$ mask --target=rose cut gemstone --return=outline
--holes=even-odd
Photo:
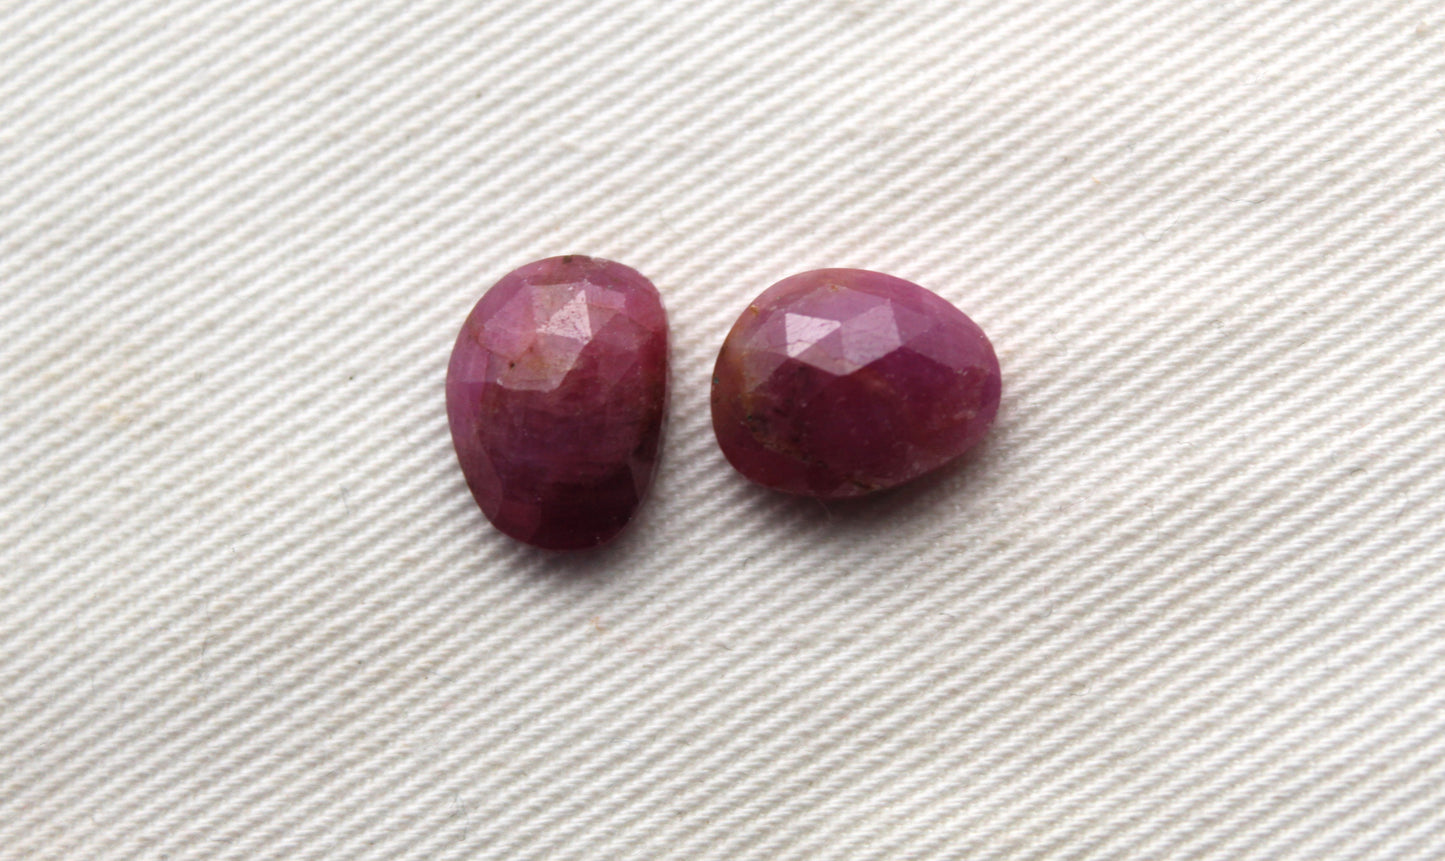
[[[539,260],[507,274],[482,297],[464,324],[451,356],[446,385],[448,417],[454,444],[468,487],[488,519],[504,534],[542,548],[564,550],[593,548],[615,537],[632,519],[652,480],[659,451],[668,384],[668,324],[658,290],[638,272],[619,263],[575,255]]]
[[[827,499],[859,496],[915,479],[952,461],[983,439],[997,412],[1001,390],[1000,369],[994,350],[981,328],[948,301],[914,283],[885,274],[857,269],[825,269],[793,275],[766,290],[742,314],[721,348],[713,379],[712,412],[715,434],[726,457],[746,478],[781,491]]]

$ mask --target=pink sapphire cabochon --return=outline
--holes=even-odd
[[[668,386],[668,324],[658,290],[637,271],[616,262],[574,255],[537,260],[506,275],[484,295],[466,320],[451,355],[446,386],[448,417],[455,448],[468,486],[488,519],[502,532],[521,541],[547,549],[570,550],[597,547],[617,535],[633,517],[651,483],[659,453]]]
[[[712,415],[716,436],[727,459],[747,478],[776,490],[827,499],[858,496],[892,487],[944,466],[983,439],[996,414],[1001,394],[1000,367],[992,346],[980,327],[945,299],[911,282],[882,273],[853,269],[824,269],[794,275],[770,287],[747,308],[728,335],[717,360],[712,389]]]

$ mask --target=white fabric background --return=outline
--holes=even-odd
[[[0,857],[48,859],[1442,859],[1445,843],[1445,4],[1386,0],[1003,0],[525,0],[0,0]],[[485,525],[456,469],[444,420],[443,373],[455,330],[482,291],[515,265],[567,251],[612,257],[641,269],[662,289],[674,324],[674,399],[664,463],[651,502],[624,541],[590,557],[552,557],[509,542]],[[709,432],[706,391],[716,346],[748,299],[787,273],[836,265],[877,268],[927,284],[967,310],[995,339],[1005,371],[1005,405],[991,441],[959,470],[868,504],[828,507],[755,489],[727,468]]]

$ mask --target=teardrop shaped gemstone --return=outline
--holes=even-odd
[[[794,275],[769,288],[747,308],[728,335],[717,361],[711,393],[714,431],[726,458],[747,478],[777,490],[827,499],[857,496],[898,485],[944,466],[983,439],[996,414],[1002,392],[999,365],[991,344],[979,326],[943,298],[911,282],[881,273],[852,269],[824,269]]]
[[[538,547],[565,550],[592,548],[613,539],[633,518],[652,480],[659,452],[668,386],[668,323],[658,290],[637,271],[616,262],[575,255],[539,260],[509,273],[485,294],[467,318],[451,355],[446,387],[448,417],[453,440],[467,484],[486,517],[504,534]]]

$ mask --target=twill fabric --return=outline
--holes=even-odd
[[[0,859],[1188,859],[1437,861],[1445,856],[1445,4],[1430,0],[0,0]],[[595,554],[563,557],[522,546],[491,530],[466,490],[448,437],[443,388],[450,346],[483,290],[519,264],[567,252],[633,265],[659,286],[672,321],[673,394],[663,460],[652,496],[624,538]],[[1005,395],[993,434],[953,469],[869,501],[828,505],[762,490],[729,469],[712,436],[707,398],[716,349],[749,300],[783,276],[825,266],[882,270],[938,291],[982,325],[1000,353]]]

